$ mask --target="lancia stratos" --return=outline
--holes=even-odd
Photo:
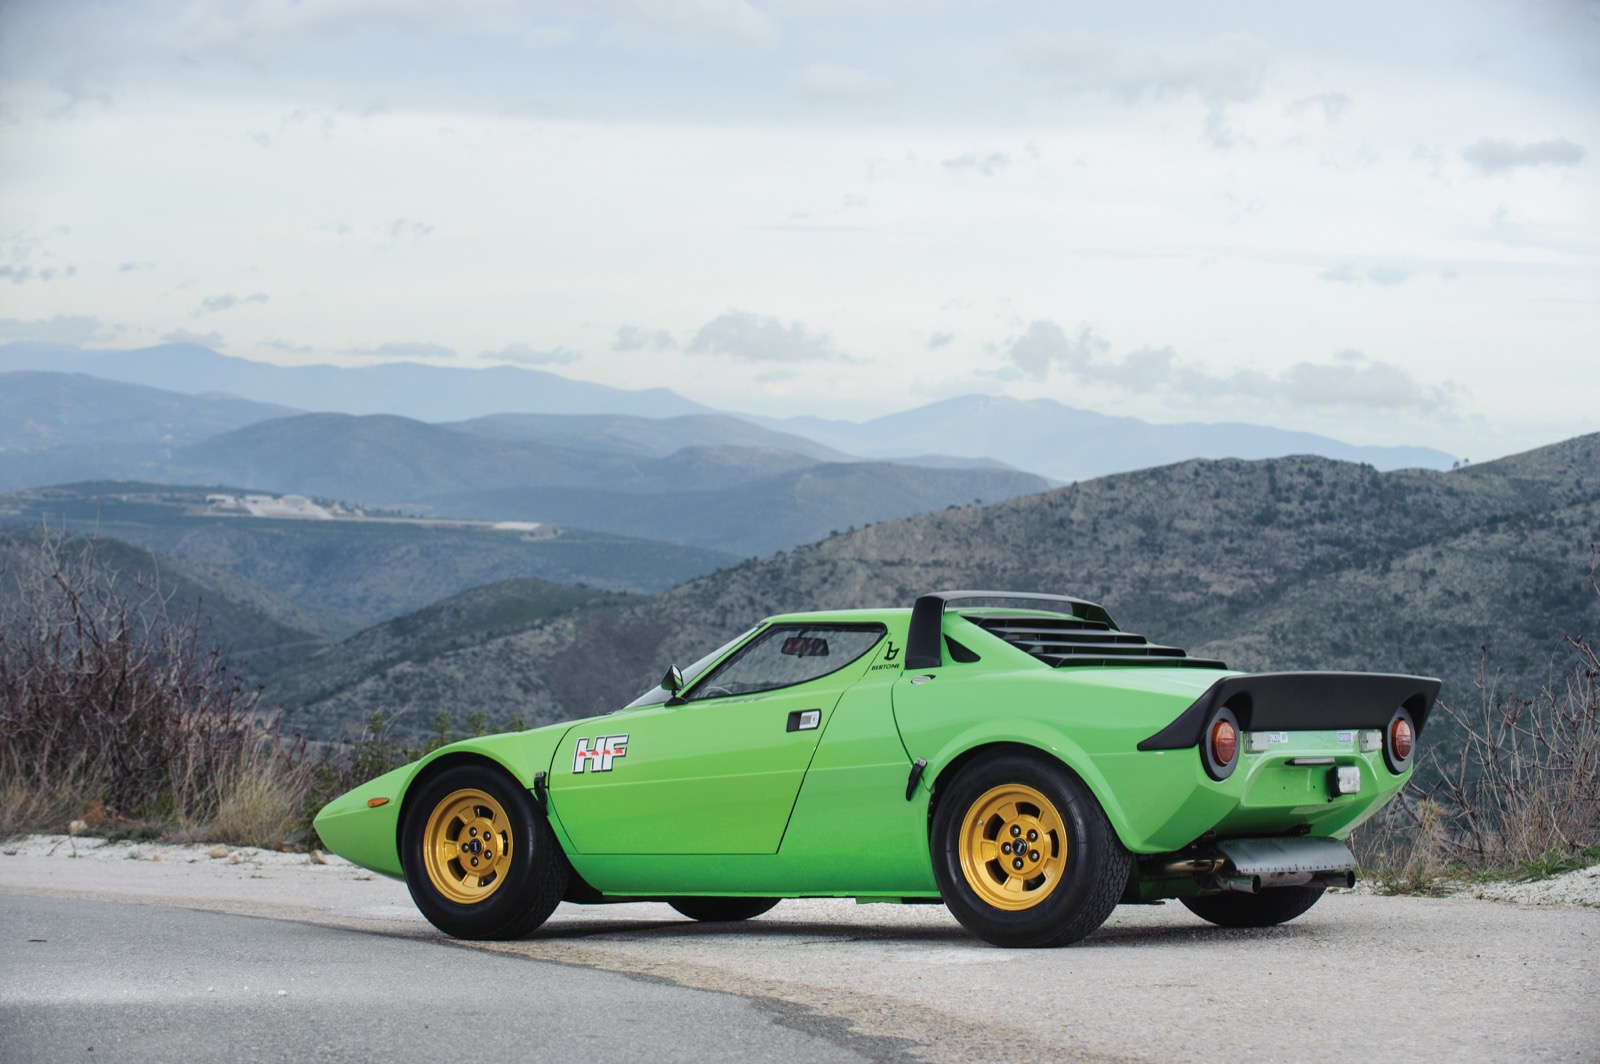
[[[540,926],[558,905],[660,900],[695,921],[755,918],[785,898],[820,897],[944,905],[975,936],[1001,947],[1047,947],[1077,942],[1100,926],[1117,905],[1176,899],[1201,919],[1227,927],[1265,927],[1292,919],[1356,876],[1348,836],[1406,785],[1440,681],[1419,676],[1334,672],[1243,673],[1120,629],[1102,606],[1067,596],[952,590],[922,596],[909,608],[797,613],[771,617],[611,714],[454,743],[346,793],[322,809],[314,825],[329,849],[370,870],[405,881],[418,908],[444,934],[469,939],[521,938]]]

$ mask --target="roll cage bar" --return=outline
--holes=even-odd
[[[985,590],[953,590],[926,594],[917,598],[913,606],[908,631],[905,667],[908,671],[937,668],[943,664],[942,618],[947,607],[953,603],[982,599],[1025,602],[1029,608],[1103,623],[1114,629],[1118,628],[1107,610],[1095,603],[1063,595]]]

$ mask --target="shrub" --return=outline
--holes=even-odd
[[[144,822],[153,830],[205,834],[224,816],[230,841],[273,845],[285,838],[273,818],[250,806],[270,795],[275,806],[296,786],[295,755],[256,723],[254,695],[226,670],[220,649],[207,644],[198,614],[170,615],[168,601],[152,577],[114,572],[97,558],[93,541],[48,534],[34,542],[12,540],[0,545],[0,774],[6,782],[0,797],[0,828],[10,832],[42,828],[58,829],[87,811],[93,828],[116,831]]]

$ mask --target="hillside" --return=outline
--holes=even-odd
[[[520,441],[468,433],[398,417],[315,414],[258,423],[178,451],[175,457],[187,482],[241,483],[264,489],[342,499],[369,506],[472,519],[551,522],[637,538],[681,543],[744,556],[764,555],[827,535],[830,531],[979,499],[994,500],[1044,490],[1045,479],[1008,469],[947,469],[858,462],[819,463],[806,455],[770,446],[727,443],[684,446],[663,456],[581,449],[543,439]]]
[[[199,616],[203,642],[221,647],[230,666],[248,680],[257,681],[272,673],[295,666],[334,639],[349,634],[349,627],[340,627],[289,602],[273,592],[231,572],[204,565],[186,564],[113,539],[99,538],[92,542],[93,552],[106,571],[115,575],[117,594],[129,604],[145,603],[153,607],[146,616],[162,613],[170,620]],[[17,580],[37,571],[40,560],[40,538],[36,533],[0,528],[0,594],[16,595]],[[88,540],[73,538],[62,550],[71,557],[91,546]]]
[[[732,556],[706,550],[555,526],[507,529],[461,523],[390,520],[302,520],[216,515],[204,500],[221,489],[153,485],[93,483],[0,496],[0,522],[23,528],[48,527],[120,539],[183,561],[237,574],[347,633],[419,609],[470,588],[511,578],[534,578],[567,585],[583,583],[605,590],[657,592],[732,562]]]
[[[1320,668],[1414,671],[1444,677],[1446,700],[1471,704],[1482,647],[1503,688],[1531,689],[1562,663],[1562,634],[1600,632],[1600,599],[1589,584],[1590,544],[1600,540],[1600,434],[1460,471],[1395,471],[1308,457],[1254,461],[1195,461],[1101,479],[988,506],[959,507],[874,526],[715,573],[633,606],[581,609],[419,666],[381,672],[332,701],[303,708],[304,719],[334,732],[413,691],[450,690],[454,705],[481,708],[497,721],[518,710],[526,720],[552,720],[616,707],[656,682],[667,663],[688,661],[766,614],[785,610],[907,602],[939,586],[1071,592],[1105,604],[1122,626],[1247,669]]]

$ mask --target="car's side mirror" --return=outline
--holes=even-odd
[[[680,704],[684,701],[679,695],[685,684],[684,678],[680,667],[673,663],[667,670],[661,682],[662,688],[666,690],[670,696],[666,704],[670,706]]]

